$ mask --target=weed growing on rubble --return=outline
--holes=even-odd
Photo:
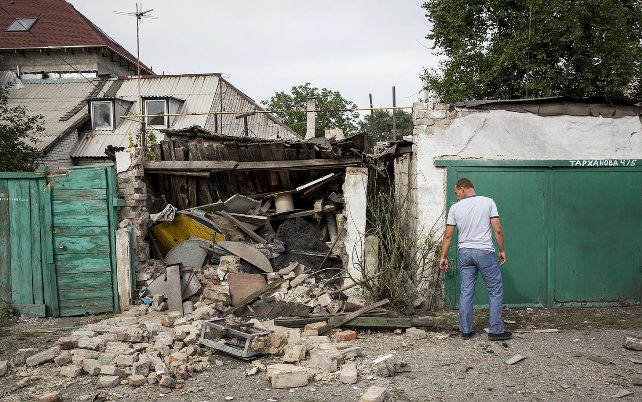
[[[440,247],[440,237],[434,228],[423,235],[416,233],[413,226],[412,208],[406,198],[396,195],[392,189],[386,192],[377,192],[368,199],[368,229],[365,236],[374,236],[378,241],[376,267],[369,261],[358,262],[358,266],[363,282],[362,286],[368,298],[374,300],[389,299],[390,301],[386,308],[409,313],[421,302],[426,301],[425,307],[431,309],[439,272],[438,266]],[[366,255],[373,254],[372,250],[367,250]],[[366,244],[366,250],[371,248]]]

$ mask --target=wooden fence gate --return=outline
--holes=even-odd
[[[20,314],[37,316],[69,316],[114,311],[118,311],[118,300],[115,259],[115,227],[116,223],[115,174],[112,164],[87,167],[77,167],[49,172],[43,171],[32,173],[0,173],[0,299],[10,302]]]

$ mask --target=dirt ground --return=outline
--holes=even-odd
[[[429,333],[427,339],[411,340],[406,335],[379,331],[360,331],[355,344],[362,347],[366,355],[357,359],[360,380],[354,385],[341,384],[332,373],[318,377],[306,387],[288,390],[272,389],[263,372],[248,377],[244,374],[250,363],[224,355],[213,354],[210,369],[187,380],[182,388],[164,396],[152,385],[135,389],[126,385],[107,390],[97,390],[93,385],[97,377],[83,376],[75,380],[61,377],[56,366],[50,363],[17,374],[13,370],[0,380],[0,398],[4,401],[30,401],[47,392],[59,390],[65,401],[126,401],[131,400],[146,401],[156,399],[167,401],[225,401],[227,396],[236,401],[355,401],[371,384],[388,388],[391,401],[497,400],[518,401],[553,401],[608,400],[622,390],[632,392],[622,400],[642,400],[642,386],[635,386],[642,378],[642,365],[631,360],[642,361],[642,351],[625,350],[622,345],[624,335],[642,336],[642,307],[626,308],[538,309],[534,310],[512,309],[505,311],[505,319],[516,323],[507,324],[507,328],[526,330],[515,334],[514,339],[506,342],[489,342],[483,331],[486,317],[483,311],[476,311],[476,336],[469,341],[462,340],[453,329],[456,319],[456,312],[443,313],[448,317],[446,327]],[[0,326],[0,360],[7,360],[18,348],[29,347],[45,348],[69,332],[87,323],[97,321],[103,317],[56,319],[17,319]],[[389,378],[377,378],[372,365],[373,358],[390,353],[397,359],[409,364],[412,371]],[[22,389],[12,390],[14,384],[23,376],[31,376],[31,383]],[[527,357],[520,362],[509,367],[504,361],[517,353]],[[267,356],[259,360],[266,365],[280,362],[279,357]],[[538,333],[531,330],[558,328],[559,333]]]

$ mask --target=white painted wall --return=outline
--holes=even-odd
[[[364,168],[347,167],[346,170],[346,177],[343,186],[343,191],[345,202],[345,209],[344,213],[346,221],[345,224],[346,235],[344,243],[345,247],[345,251],[348,256],[347,272],[354,281],[359,281],[362,275],[360,267],[364,265],[364,252],[366,225],[367,190],[368,180],[368,170]],[[350,293],[355,291],[360,292],[360,289],[352,288]],[[352,282],[348,279],[345,284],[347,285]]]
[[[418,229],[424,231],[436,225],[441,228],[444,223],[445,200],[446,190],[446,169],[433,166],[436,159],[533,160],[616,159],[642,159],[642,124],[639,116],[612,118],[581,116],[550,116],[544,117],[533,114],[494,110],[455,109],[439,104],[415,103],[413,109],[415,125],[413,136],[414,145],[416,198]]]

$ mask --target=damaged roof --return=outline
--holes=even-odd
[[[8,99],[8,107],[24,106],[30,115],[41,115],[43,119],[43,126],[45,130],[37,135],[40,141],[32,145],[40,151],[45,153],[70,132],[77,129],[89,119],[86,106],[86,99],[94,94],[105,84],[103,80],[59,80],[55,81],[16,82],[10,89]]]
[[[236,119],[234,114],[219,114],[215,122],[215,112],[221,111],[242,113],[261,109],[256,103],[217,74],[196,74],[192,75],[181,75],[145,76],[140,78],[140,96],[144,99],[154,98],[159,99],[174,98],[182,103],[176,112],[177,116],[169,116],[169,129],[178,130],[196,126],[203,127],[213,132],[218,128],[218,134],[233,136],[243,136],[243,119]],[[104,151],[107,146],[126,147],[140,129],[140,123],[134,120],[120,118],[117,122],[113,130],[92,130],[85,133],[71,152],[71,158],[105,157]],[[140,114],[138,79],[134,77],[120,77],[107,80],[102,98],[115,100],[126,108],[125,115],[135,115]],[[248,117],[249,137],[269,139],[301,139],[296,133],[272,116],[262,113]],[[158,141],[162,139],[161,129],[158,129]]]
[[[611,117],[636,116],[642,114],[642,101],[628,98],[613,98],[605,96],[579,97],[565,96],[524,99],[498,100],[473,100],[454,103],[455,107],[472,109],[499,110],[536,114],[542,116],[555,116],[559,115],[580,116]]]

